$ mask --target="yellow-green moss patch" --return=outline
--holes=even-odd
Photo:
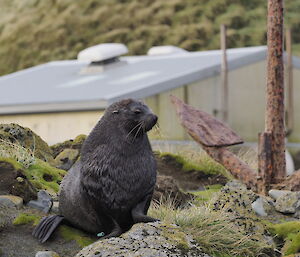
[[[59,185],[63,178],[66,173],[66,171],[58,169],[53,167],[47,163],[37,159],[35,164],[30,166],[29,168],[25,170],[25,173],[30,182],[38,189],[42,189],[50,191],[53,191],[57,193],[59,189]]]
[[[193,157],[177,155],[178,154],[166,153],[160,153],[160,157],[163,158],[173,160],[181,166],[182,170],[189,172],[190,171],[200,171],[204,173],[204,174],[211,175],[221,174],[226,176],[228,173],[224,167],[218,163],[216,162],[206,154],[205,153],[201,153],[197,154],[197,156],[193,155]]]
[[[33,226],[37,225],[41,218],[41,217],[36,215],[24,213],[19,214],[15,219],[14,218],[13,225],[21,225],[28,224],[32,223]]]
[[[270,232],[274,235],[284,240],[285,242],[284,246],[283,247],[282,252],[286,255],[298,253],[300,252],[300,222],[298,221],[292,221],[288,222],[284,222],[286,223],[268,225]]]
[[[74,228],[64,225],[63,225],[59,227],[59,232],[62,237],[67,241],[69,241],[74,240],[79,246],[84,247],[91,244],[95,242],[96,241],[95,237],[94,239],[89,236],[83,232]]]
[[[5,157],[1,157],[0,155],[0,162],[4,162],[9,163],[12,165],[15,170],[22,170],[23,168],[23,166],[16,160],[12,158]]]
[[[202,191],[190,192],[191,193],[196,196],[195,202],[206,202],[210,200],[214,194],[214,193],[219,192],[223,185],[217,184],[213,185],[206,186],[205,190]]]

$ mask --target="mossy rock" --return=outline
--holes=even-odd
[[[198,191],[192,192],[190,193],[193,194],[195,197],[195,202],[198,203],[203,204],[201,203],[207,202],[212,199],[212,198],[216,193],[220,191],[223,186],[224,185],[216,184],[214,185],[210,185],[205,187],[205,190]]]
[[[17,160],[6,158],[0,157],[0,194],[10,194],[22,197],[25,203],[31,200],[36,199],[37,195],[37,191],[28,179],[27,179],[25,171],[21,164],[16,161]]]
[[[54,161],[53,165],[58,168],[61,169],[65,170],[69,170],[79,157],[79,150],[77,149],[71,149],[67,148],[58,154],[54,160]]]
[[[271,224],[267,227],[269,227],[269,231],[276,237],[284,241],[284,245],[282,249],[282,254],[287,255],[293,254],[300,253],[300,221],[290,221],[285,223],[277,224]]]
[[[32,226],[36,226],[39,222],[41,218],[41,216],[33,214],[25,213],[20,213],[13,221],[13,225],[18,226],[18,225],[22,225],[31,224]]]
[[[51,149],[53,153],[54,158],[55,158],[62,152],[66,149],[77,149],[79,152],[80,154],[81,147],[87,136],[83,134],[79,135],[74,139],[67,140],[61,143],[58,143],[54,145],[50,146]]]
[[[41,189],[45,190],[52,195],[56,195],[58,193],[59,189],[60,182],[61,182],[66,173],[66,171],[64,170],[58,169],[45,162],[41,160],[37,159],[35,164],[32,165],[27,169],[25,171],[26,176],[29,180],[35,187],[36,189],[41,190]]]
[[[5,140],[15,144],[19,144],[25,148],[30,150],[33,152],[34,156],[40,159],[48,162],[52,162],[53,160],[52,151],[46,142],[39,136],[30,129],[28,128],[23,127],[17,124],[12,123],[10,124],[0,124],[0,139]]]

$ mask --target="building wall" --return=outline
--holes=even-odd
[[[264,103],[265,95],[265,87],[266,61],[256,63],[229,72],[228,76],[229,92],[229,125],[240,135],[247,141],[256,141],[258,133],[264,130],[264,113],[265,107]],[[161,134],[155,134],[155,138],[180,140],[188,138],[179,124],[173,107],[169,99],[169,95],[173,94],[184,100],[191,105],[201,110],[209,113],[220,119],[221,112],[220,107],[220,101],[221,97],[220,92],[221,81],[220,74],[216,76],[170,91],[146,99],[146,102],[158,113]]]
[[[22,126],[30,128],[40,136],[47,142],[51,145],[52,144],[74,138],[80,134],[88,134],[95,125],[102,115],[103,111],[88,111],[83,112],[74,112],[56,113],[34,114],[13,115],[9,116],[0,116],[0,123],[16,123]]]

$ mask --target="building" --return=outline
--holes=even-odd
[[[185,140],[189,138],[179,124],[169,99],[169,94],[174,94],[195,107],[219,117],[220,113],[220,89],[221,85],[220,74],[221,54],[220,50],[195,52],[177,51],[170,54],[119,57],[115,55],[105,57],[100,60],[85,60],[83,59],[51,62],[0,77],[0,85],[2,89],[0,97],[0,117],[1,123],[9,123],[13,122],[30,128],[51,144],[72,138],[81,133],[88,134],[91,129],[100,118],[105,108],[111,103],[120,99],[130,97],[143,99],[159,117],[160,133],[153,133],[152,138],[175,140]],[[229,125],[247,141],[256,141],[258,132],[263,131],[264,124],[266,70],[266,46],[230,49],[227,51],[229,71],[228,75],[229,87]],[[298,99],[300,92],[300,65],[300,59],[294,56],[294,98]],[[291,142],[300,142],[300,111],[300,102],[295,102],[295,127],[291,137]]]

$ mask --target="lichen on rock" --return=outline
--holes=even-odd
[[[199,256],[208,257],[210,256],[202,252],[200,247],[196,244],[191,237],[187,235],[176,225],[165,224],[160,222],[156,222],[152,223],[143,223],[135,224],[132,229],[118,237],[98,241],[82,249],[75,257],[100,257],[113,256],[117,257],[122,256],[127,257],[134,256],[138,257],[139,256],[147,257],[154,256],[169,257],[190,256]]]

